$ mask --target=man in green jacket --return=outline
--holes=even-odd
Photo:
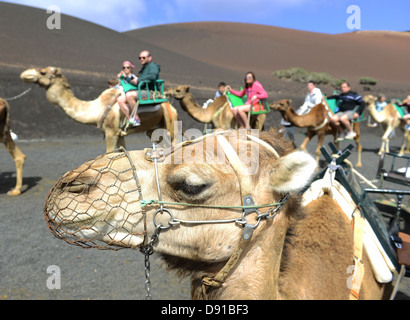
[[[131,84],[135,86],[135,90],[131,90],[120,96],[117,100],[121,110],[125,115],[130,123],[131,127],[140,126],[141,122],[136,109],[134,112],[135,114],[132,118],[131,114],[136,106],[136,102],[138,99],[138,85],[142,82],[147,80],[152,81],[159,79],[160,66],[152,62],[152,57],[149,51],[145,50],[139,54],[139,60],[142,66],[137,76],[133,79]],[[142,91],[142,96],[146,98],[146,90]],[[154,88],[149,87],[150,91]],[[141,88],[144,89],[144,86]]]

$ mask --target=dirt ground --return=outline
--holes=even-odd
[[[64,299],[84,300],[91,299],[96,300],[103,299],[140,300],[145,298],[145,288],[144,259],[138,250],[102,251],[71,246],[53,236],[48,229],[43,217],[43,208],[47,193],[61,175],[105,151],[105,143],[100,135],[86,135],[82,137],[73,137],[18,141],[19,146],[27,156],[25,168],[23,193],[18,197],[10,197],[5,194],[13,187],[15,182],[15,170],[13,162],[4,147],[0,147],[0,279],[0,300],[36,299],[57,300]],[[153,299],[184,300],[191,296],[188,279],[181,280],[171,273],[167,273],[154,253],[151,259],[151,291]],[[375,177],[379,159],[376,153],[380,143],[381,131],[376,128],[363,135],[362,142],[364,146],[363,155],[364,168],[358,171],[372,181]],[[61,268],[61,289],[51,291],[47,286],[47,280],[51,274],[47,272],[47,268],[54,265]],[[139,149],[150,146],[150,141],[144,134],[127,137],[127,149]],[[410,299],[410,281],[407,277],[401,284],[398,299]],[[393,151],[397,151],[401,142],[401,135],[391,142]],[[303,138],[303,130],[296,128],[296,141],[299,146]],[[313,152],[316,146],[316,138],[309,145],[309,151]],[[350,159],[355,164],[357,157],[356,147]],[[341,147],[345,147],[348,143],[342,142]],[[331,139],[326,138],[326,145]]]

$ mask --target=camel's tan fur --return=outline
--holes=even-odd
[[[11,196],[16,196],[21,194],[21,190],[23,181],[23,171],[26,155],[24,154],[13,140],[10,133],[10,107],[8,103],[4,100],[0,98],[0,140],[6,147],[8,151],[11,155],[15,163],[16,169],[16,184],[14,188],[7,193]]]
[[[61,72],[61,68],[51,67],[47,67],[42,69],[28,69],[21,74],[21,78],[26,82],[35,83],[46,89],[46,98],[52,103],[62,108],[67,115],[77,122],[91,125],[98,126],[105,112],[107,107],[112,106],[111,110],[107,113],[100,129],[104,132],[106,141],[106,152],[114,151],[115,147],[125,146],[124,135],[120,128],[122,122],[124,117],[116,101],[120,91],[113,88],[105,90],[98,98],[92,101],[83,101],[76,98],[66,78]],[[158,126],[166,129],[172,142],[174,138],[174,122],[178,120],[176,109],[167,103],[163,103],[157,112],[141,113],[141,126],[127,130],[126,135],[138,132],[146,132],[150,137],[153,130]]]
[[[169,88],[166,90],[166,94],[179,100],[183,109],[189,113],[195,120],[205,123],[212,123],[216,129],[232,129],[236,127],[237,123],[232,112],[226,96],[224,95],[217,98],[205,109],[200,106],[196,101],[191,92],[189,92],[190,88],[189,86],[178,86],[175,88]],[[251,128],[262,130],[266,119],[266,114],[260,114],[258,115],[253,115],[250,120]],[[216,113],[222,108],[222,109],[217,115]]]
[[[284,119],[297,127],[308,129],[304,140],[300,146],[300,149],[305,150],[311,139],[316,135],[318,136],[318,144],[315,152],[317,163],[321,154],[320,150],[326,135],[332,135],[335,141],[337,137],[337,130],[329,124],[329,121],[325,122],[328,117],[328,110],[324,102],[313,107],[310,112],[304,115],[298,115],[292,107],[291,104],[291,100],[287,99],[283,99],[275,102],[271,105],[272,109],[279,111]],[[353,125],[353,129],[357,135],[354,139],[356,143],[358,155],[358,160],[356,164],[357,168],[362,166],[361,158],[362,148],[360,141],[360,130],[359,123],[355,122]],[[337,142],[334,143],[338,146]]]
[[[281,158],[276,158],[271,151],[260,145],[258,154],[250,154],[259,164],[257,173],[251,176],[251,188],[256,204],[264,204],[276,202],[283,196],[283,192],[291,192],[290,198],[274,219],[261,221],[235,267],[231,271],[221,287],[206,290],[209,299],[349,299],[347,283],[350,274],[346,271],[353,261],[352,232],[350,223],[345,219],[340,207],[326,195],[304,207],[301,206],[299,191],[302,185],[308,182],[316,167],[314,159],[303,151],[295,151],[291,142],[275,131],[262,133],[260,137],[274,147]],[[111,210],[106,212],[107,204],[97,200],[90,206],[90,201],[104,197],[105,186],[110,186],[110,194],[115,194],[113,173],[105,175],[98,171],[107,166],[127,177],[122,187],[125,191],[135,189],[135,184],[129,162],[125,156],[110,164],[110,159],[119,154],[106,154],[95,161],[90,161],[65,175],[50,195],[46,204],[46,218],[62,235],[66,232],[72,234],[81,226],[89,223],[105,232],[111,232],[115,225],[126,223],[133,226],[133,233],[140,234],[144,231],[142,214],[135,214],[125,217],[118,210],[128,205],[130,212],[140,212],[138,199],[110,196],[109,201]],[[204,299],[201,282],[203,276],[215,276],[233,253],[241,235],[242,228],[232,223],[221,224],[179,225],[160,233],[159,240],[154,247],[155,252],[161,254],[167,266],[182,276],[190,276],[192,285],[191,295],[193,299]],[[180,163],[175,163],[175,154],[171,163],[159,163],[158,168],[161,193],[164,201],[232,206],[241,204],[240,184],[237,175],[229,162],[219,163],[202,162],[189,164],[190,157]],[[178,218],[184,220],[230,219],[241,216],[240,210],[190,207],[165,205]],[[156,186],[153,182],[155,174],[152,162],[146,160],[144,151],[131,151],[130,156],[136,168],[144,199],[157,199]],[[365,260],[365,278],[362,284],[361,298],[382,299],[384,287],[375,283],[369,263]],[[218,151],[215,135],[208,135],[204,140],[184,147],[184,155],[192,155],[193,151],[217,154],[220,161],[226,157]],[[148,240],[154,232],[153,215],[159,205],[146,206]],[[248,149],[256,143],[237,138],[237,132],[224,133],[232,146],[247,145]],[[122,242],[123,247],[142,245],[143,236],[136,235]],[[156,221],[165,226],[169,220],[169,214],[159,214]],[[246,217],[249,224],[256,223],[255,214]],[[81,236],[96,240],[94,231],[87,235],[85,231]],[[102,241],[109,241],[108,237],[100,235]],[[109,224],[101,225],[105,218]],[[71,219],[76,219],[76,224],[71,223]],[[210,149],[203,146],[215,146]],[[75,210],[69,210],[71,205]]]
[[[391,103],[386,106],[381,112],[377,111],[375,105],[376,99],[373,95],[368,95],[363,98],[367,105],[370,114],[375,121],[380,124],[385,131],[382,137],[382,141],[381,146],[378,153],[380,155],[384,152],[389,152],[389,136],[396,128],[400,128],[404,134],[403,142],[399,154],[403,155],[407,143],[406,153],[410,153],[410,136],[408,130],[404,130],[405,120],[400,120],[400,115],[396,108]]]

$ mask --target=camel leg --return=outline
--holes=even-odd
[[[361,155],[362,151],[362,146],[360,143],[360,127],[359,122],[355,122],[353,125],[353,129],[356,134],[355,138],[353,139],[355,140],[358,154],[358,160],[356,164],[356,167],[362,167]]]
[[[308,132],[304,140],[300,146],[301,151],[302,150],[306,150],[308,144],[313,136],[314,135],[309,134],[309,132]]]
[[[400,150],[399,155],[404,155],[404,153],[410,153],[410,130],[405,130],[404,133],[403,142]],[[407,149],[406,146],[406,144],[407,145]],[[406,147],[406,151],[405,150]]]
[[[407,147],[405,153],[410,153],[410,130],[407,130],[407,135],[406,133],[407,139]]]
[[[20,194],[21,194],[21,190],[23,182],[23,170],[26,157],[26,156],[15,143],[10,136],[6,141],[6,147],[8,151],[11,155],[12,156],[15,163],[16,171],[16,184],[14,188],[7,193],[10,196],[16,196]]]
[[[119,134],[109,130],[106,130],[105,132],[106,146],[106,153],[113,152],[115,149],[119,144],[119,141],[121,137],[124,141],[124,138],[121,136],[120,138]]]
[[[316,161],[319,166],[319,160],[321,153],[321,151],[320,150],[323,144],[323,142],[325,138],[325,134],[322,134],[318,135],[318,142],[315,154],[316,154]],[[319,167],[318,165],[317,169],[317,171]]]
[[[356,164],[356,167],[362,167],[361,155],[362,151],[362,145],[360,143],[360,136],[356,136],[355,139],[357,147],[358,156],[358,160]]]
[[[393,131],[393,127],[389,126],[386,130],[382,138],[382,143],[380,149],[378,153],[379,157],[383,152],[389,152],[389,137],[392,131]]]

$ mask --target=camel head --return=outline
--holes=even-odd
[[[24,82],[31,83],[36,83],[45,88],[49,88],[57,79],[61,79],[65,80],[64,74],[63,76],[60,68],[48,66],[48,67],[40,69],[31,68],[33,69],[28,69],[21,73],[20,77]],[[69,87],[67,81],[64,81],[65,85]]]
[[[372,95],[367,95],[363,97],[363,101],[367,104],[365,105],[374,105],[377,99],[377,98]]]
[[[159,240],[155,245],[155,251],[167,255],[208,262],[224,261],[230,256],[241,234],[243,228],[236,223],[193,223],[201,221],[240,219],[244,213],[240,207],[243,199],[240,190],[250,190],[255,203],[259,205],[276,203],[287,194],[291,193],[290,200],[284,205],[282,219],[292,214],[295,203],[299,203],[292,194],[298,191],[308,183],[317,166],[315,160],[305,152],[295,150],[292,144],[275,131],[261,133],[260,139],[234,130],[205,136],[190,142],[185,142],[168,149],[108,153],[86,162],[77,168],[63,175],[50,191],[45,204],[45,218],[53,234],[71,244],[87,247],[96,247],[101,249],[125,247],[132,248],[144,246],[160,228]],[[256,213],[245,217],[251,223],[256,223]],[[269,208],[265,207],[260,212],[266,212]],[[268,223],[276,223],[276,218]]]
[[[290,99],[281,99],[281,100],[273,102],[271,105],[271,106],[273,110],[286,112],[289,108],[292,108],[291,104],[292,100]]]
[[[166,96],[171,98],[175,98],[179,100],[183,99],[189,91],[190,87],[186,85],[184,86],[178,86],[174,88],[167,88],[165,92]]]

